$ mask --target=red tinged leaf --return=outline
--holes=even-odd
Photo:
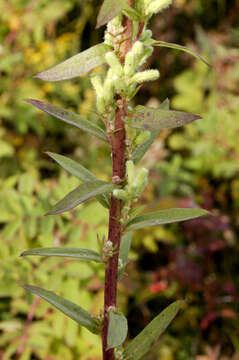
[[[128,4],[128,0],[122,0],[118,1],[112,0],[104,0],[104,1],[99,12],[97,19],[97,23],[96,28],[98,28],[104,25],[110,21],[120,13]]]
[[[35,77],[45,81],[53,82],[58,81],[71,79],[80,76],[84,76],[90,71],[99,66],[105,63],[105,56],[106,52],[112,50],[110,46],[104,43],[100,43],[76,55],[75,55],[61,63],[36,75]]]
[[[168,110],[149,108],[142,106],[137,106],[133,114],[130,114],[130,118],[128,122],[128,125],[134,128],[138,129],[149,130],[153,130],[170,129],[182,126],[202,118],[200,116],[185,112]]]
[[[46,103],[38,100],[32,99],[25,99],[25,101],[43,111],[68,124],[78,128],[91,134],[103,140],[107,141],[107,137],[105,132],[100,127],[93,123],[83,118],[79,115],[71,111],[65,109],[58,106]]]

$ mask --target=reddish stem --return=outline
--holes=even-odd
[[[108,240],[112,242],[114,250],[113,256],[107,261],[105,273],[104,305],[104,321],[102,338],[103,354],[103,360],[115,360],[114,349],[107,350],[107,338],[109,321],[108,320],[108,308],[111,306],[117,307],[117,288],[118,266],[118,262],[120,243],[122,231],[122,227],[120,222],[122,207],[122,201],[119,200],[111,196],[109,219],[109,225]],[[127,113],[127,104],[125,99],[118,95],[116,98],[117,107],[115,117],[115,130],[111,138],[112,156],[113,178],[115,182],[123,182],[125,178],[125,142],[126,136],[124,120],[123,119]],[[123,23],[125,30],[124,36],[127,40],[122,44],[120,57],[123,64],[124,62],[125,56],[132,46],[131,40],[132,32],[132,21],[125,17]]]
[[[137,34],[135,38],[135,42],[139,40],[141,35],[144,28],[144,22],[140,22],[139,25]]]
[[[114,360],[114,349],[106,350],[107,344],[108,322],[108,316],[107,309],[111,306],[117,306],[117,287],[118,265],[118,259],[121,235],[122,230],[120,221],[122,206],[122,201],[118,200],[112,196],[111,201],[109,217],[109,229],[108,240],[113,243],[114,250],[114,254],[108,261],[106,265],[105,278],[105,289],[104,293],[105,297],[104,312],[103,346],[103,360]],[[125,130],[124,123],[122,119],[126,112],[126,104],[124,100],[122,100],[122,107],[119,107],[116,112],[115,127],[117,130],[114,135],[112,141],[113,176],[117,176],[121,179],[124,179],[125,175]]]

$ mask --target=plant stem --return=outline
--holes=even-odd
[[[105,275],[104,304],[104,317],[103,340],[103,360],[114,360],[114,349],[106,350],[107,344],[108,320],[108,316],[107,309],[111,306],[117,306],[117,287],[118,265],[118,261],[121,233],[121,224],[120,222],[122,206],[122,202],[112,196],[111,200],[109,218],[109,227],[108,240],[113,243],[114,250],[114,254],[108,261],[106,265]],[[113,136],[112,143],[113,176],[118,176],[120,179],[124,179],[125,175],[125,129],[122,117],[125,113],[125,101],[122,101],[122,108],[118,108],[116,112],[115,125],[118,130]]]
[[[104,302],[104,320],[102,340],[103,352],[103,360],[115,360],[114,349],[107,350],[107,337],[109,321],[108,320],[108,308],[111,306],[117,307],[117,289],[118,267],[119,250],[122,231],[122,227],[120,222],[122,209],[122,201],[111,196],[109,216],[109,221],[108,240],[112,242],[114,250],[113,256],[109,258],[106,264],[105,275]],[[125,99],[118,95],[117,94],[116,101],[117,107],[115,115],[115,132],[113,133],[111,141],[112,153],[113,181],[121,183],[125,178],[125,152],[126,148],[125,143],[126,137],[125,126],[123,118],[127,113],[127,103]],[[130,50],[131,46],[132,26],[131,20],[125,17],[123,21],[123,24],[125,28],[124,37],[126,39],[122,45],[121,50],[121,55],[120,57],[123,64],[124,62],[126,53]]]

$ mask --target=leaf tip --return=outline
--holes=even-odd
[[[101,26],[100,22],[99,22],[97,18],[97,21],[95,29],[99,29]]]
[[[28,290],[28,285],[23,283],[19,283],[18,285],[23,288],[23,289]]]
[[[39,79],[43,80],[42,76],[42,72],[39,73],[33,76],[33,78]]]
[[[24,101],[36,107],[39,107],[41,103],[41,101],[34,99],[29,98],[25,98]]]
[[[49,151],[45,151],[44,154],[45,154],[51,157],[51,156],[53,153]]]
[[[196,115],[195,116],[195,120],[202,119],[202,116]]]
[[[28,98],[24,98],[23,101],[31,104],[33,100],[33,99]]]
[[[201,216],[208,216],[213,215],[211,212],[205,209],[202,209],[203,215]]]

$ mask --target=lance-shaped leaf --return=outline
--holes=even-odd
[[[107,137],[105,131],[95,124],[87,120],[82,118],[80,115],[76,114],[73,112],[62,108],[58,106],[39,101],[40,100],[30,99],[25,99],[25,101],[29,103],[43,111],[51,115],[68,124],[78,128],[91,134],[103,140],[107,141]]]
[[[127,320],[123,314],[119,312],[120,313],[109,312],[109,325],[107,337],[107,349],[109,349],[114,348],[119,346],[123,343],[126,338],[128,330],[128,327]]]
[[[186,52],[190,54],[200,60],[208,66],[211,67],[211,65],[199,54],[193,50],[188,48],[187,47],[172,43],[170,43],[162,41],[158,41],[154,40],[152,43],[153,47],[154,46],[166,47],[169,48]]]
[[[81,325],[85,327],[90,331],[95,334],[99,334],[99,324],[98,320],[85,310],[79,306],[72,302],[61,297],[50,291],[45,290],[39,287],[23,284],[25,285],[21,285],[24,289],[30,291],[30,292],[39,296],[51,304],[62,312],[70,318],[74,320]]]
[[[175,317],[182,306],[184,302],[182,301],[176,301],[170,305],[164,310],[146,326],[142,332],[134,338],[126,348],[123,354],[124,360],[138,360],[144,356],[152,347],[156,342]]]
[[[100,9],[97,19],[97,23],[96,28],[98,28],[102,26],[107,23],[120,13],[128,4],[128,0],[122,0],[118,1],[110,0],[104,0],[104,1]]]
[[[82,184],[69,193],[61,200],[55,205],[54,205],[50,211],[45,214],[48,215],[54,215],[63,213],[72,209],[79,205],[81,203],[89,199],[96,197],[97,195],[109,193],[113,191],[117,186],[113,184],[108,183],[101,181],[91,181]]]
[[[66,257],[79,259],[83,261],[94,261],[100,263],[104,262],[103,261],[100,255],[95,251],[88,249],[61,247],[50,247],[48,248],[34,248],[23,252],[20,256],[24,257],[25,256],[44,256],[51,257],[49,256]]]
[[[130,114],[130,119],[128,125],[134,128],[138,129],[149,130],[153,130],[170,129],[182,126],[201,118],[200,116],[185,112],[179,111],[166,110],[150,108],[139,105],[137,106],[132,114]]]
[[[81,165],[77,162],[69,158],[62,155],[50,152],[46,152],[46,153],[68,172],[73,175],[80,179],[80,180],[84,182],[91,181],[98,181],[98,178],[87,169]],[[100,195],[96,197],[98,200],[104,207],[109,208],[109,200],[107,196],[108,195]]]
[[[35,77],[47,81],[52,82],[74,78],[79,76],[83,76],[93,69],[105,63],[105,54],[113,48],[103,43],[100,43],[78,54],[51,68],[36,75]]]
[[[139,162],[150,147],[154,141],[157,137],[159,133],[159,131],[151,131],[151,134],[149,138],[143,143],[137,147],[133,150],[133,160],[135,164]],[[170,104],[169,99],[166,99],[160,104],[159,109],[164,110],[169,110],[169,108]]]
[[[202,209],[196,208],[171,208],[173,209],[162,210],[157,212],[140,215],[130,220],[126,223],[126,227],[127,231],[135,230],[151,226],[155,226],[188,220],[197,218],[202,216],[211,215],[208,211]]]
[[[130,250],[132,238],[132,232],[128,232],[124,234],[121,239],[119,255],[119,263],[120,265],[118,273],[118,281],[120,280],[124,272],[128,259],[128,255]]]

